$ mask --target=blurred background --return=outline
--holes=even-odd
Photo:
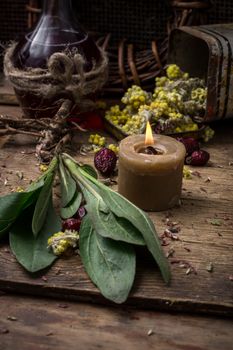
[[[139,48],[146,48],[154,38],[158,40],[162,39],[166,36],[167,28],[167,21],[171,13],[171,6],[172,1],[166,0],[73,0],[73,6],[81,23],[90,31],[98,32],[104,34],[111,32],[112,35],[111,40],[116,42],[123,38],[127,38],[131,42],[137,44]],[[40,0],[0,0],[0,27],[1,57],[0,62],[2,70],[2,64],[3,46],[11,40],[18,40],[37,19],[39,15],[39,10],[44,2]],[[233,21],[233,4],[232,0],[211,0],[212,6],[208,11],[207,23],[227,23]],[[37,13],[31,13],[30,8],[38,9]]]

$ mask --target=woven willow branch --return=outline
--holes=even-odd
[[[206,24],[208,19],[208,11],[212,4],[210,0],[189,1],[187,0],[168,0],[171,8],[172,15],[168,18],[167,25],[167,36],[159,46],[154,38],[149,49],[137,51],[132,43],[128,43],[127,40],[121,40],[117,46],[112,46],[110,42],[110,34],[97,40],[98,45],[107,51],[109,55],[109,80],[103,89],[106,94],[122,94],[130,85],[135,84],[140,85],[145,89],[151,89],[154,85],[154,81],[155,77],[163,74],[163,69],[166,64],[168,47],[168,40],[170,33],[173,29],[181,26],[198,25]],[[41,11],[38,7],[38,0],[30,0],[27,7],[28,13],[28,23],[31,27],[37,19],[38,15]]]

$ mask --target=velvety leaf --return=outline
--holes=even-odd
[[[147,214],[116,192],[115,192],[91,176],[70,159],[63,159],[72,174],[82,186],[82,191],[84,187],[84,195],[87,202],[87,208],[89,208],[89,214],[95,229],[97,225],[96,221],[98,221],[98,225],[101,225],[100,221],[94,212],[96,210],[108,214],[107,210],[102,210],[105,205],[117,218],[123,218],[131,223],[141,234],[149,250],[156,261],[160,269],[165,282],[168,283],[171,277],[170,267],[161,247],[159,238],[155,230],[153,223]],[[98,200],[93,203],[88,197],[87,193],[90,193]],[[103,235],[103,231],[101,232],[98,227],[98,233]]]
[[[49,173],[46,178],[45,182],[41,190],[38,198],[36,204],[33,217],[32,220],[32,230],[34,235],[36,236],[39,232],[44,224],[48,209],[51,197],[54,175],[53,173]]]
[[[81,204],[82,200],[82,193],[80,192],[76,192],[73,198],[66,208],[61,208],[60,213],[62,218],[64,219],[71,218],[77,211]]]
[[[89,180],[93,182],[95,190],[97,191],[104,200],[104,201],[115,215],[120,218],[124,218],[132,223],[141,233],[146,243],[148,249],[151,253],[157,263],[158,264],[165,282],[168,283],[171,277],[170,267],[166,257],[165,256],[162,249],[159,238],[155,230],[154,224],[146,213],[137,207],[132,203],[118,193],[114,191],[109,188],[88,175],[87,175]]]
[[[44,177],[42,177],[35,181],[30,184],[27,190],[27,192],[34,191],[42,187],[44,184],[46,177],[45,175]]]
[[[25,210],[20,217],[15,223],[12,227],[10,231],[10,245],[11,249],[19,263],[28,271],[33,273],[43,269],[51,265],[55,261],[56,257],[52,252],[47,249],[47,241],[50,236],[56,232],[61,231],[61,222],[59,218],[56,214],[50,200],[45,222],[37,237],[34,236],[32,230],[31,226],[31,222],[33,214],[33,208],[31,207]]]
[[[129,243],[141,245],[145,244],[144,240],[141,234],[136,227],[133,226],[129,221],[122,218],[116,218],[109,207],[105,203],[99,194],[95,190],[94,186],[89,180],[84,177],[80,171],[80,167],[73,161],[68,158],[63,160],[74,178],[77,180],[85,198],[87,204],[86,207],[87,210],[93,225],[96,231],[102,236]],[[84,174],[88,174],[85,171]]]
[[[59,172],[61,191],[61,199],[62,207],[66,207],[70,202],[73,198],[76,191],[76,183],[64,166],[62,160],[60,160],[59,163]]]
[[[0,239],[6,233],[22,211],[23,210],[28,207],[36,201],[40,193],[40,191],[44,184],[48,175],[52,173],[56,169],[57,160],[55,157],[51,162],[49,166],[47,171],[41,176],[29,185],[29,186],[25,192],[18,192],[12,193],[3,197],[0,197]]]
[[[140,245],[145,245],[145,242],[139,230],[127,220],[123,218],[119,218],[115,216],[113,212],[106,205],[103,209],[104,204],[101,199],[102,198],[97,198],[87,190],[81,185],[81,188],[85,198],[87,204],[86,209],[92,222],[92,224],[95,229],[101,236],[110,238],[114,240],[121,241],[133,244]]]
[[[0,239],[4,237],[7,233],[9,230],[9,229],[13,223],[15,221],[11,222],[5,223],[5,225],[1,227],[0,232]]]
[[[1,197],[0,198],[0,239],[16,219],[23,209],[30,205],[36,198],[34,192],[17,192]]]
[[[27,192],[29,191],[33,191],[37,189],[42,187],[43,186],[48,175],[54,173],[56,169],[58,161],[56,156],[55,156],[50,163],[47,170],[40,176],[34,181],[30,184],[27,190]]]
[[[82,169],[91,176],[95,178],[96,179],[98,178],[98,174],[97,173],[93,167],[87,164],[83,164],[85,165],[81,165],[80,168]]]
[[[82,221],[80,232],[80,244],[79,242],[81,259],[88,274],[92,280],[97,286],[105,297],[117,303],[123,303],[127,298],[133,284],[135,273],[136,261],[135,252],[132,246],[122,242],[118,242],[98,235],[93,228],[88,215]]]

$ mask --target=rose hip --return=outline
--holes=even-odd
[[[96,168],[102,175],[106,176],[110,176],[114,171],[116,165],[117,159],[115,152],[107,148],[102,148],[101,150],[96,153],[94,159],[94,163]]]
[[[65,220],[64,220],[62,224],[62,227],[63,231],[68,230],[72,230],[79,231],[81,223],[81,219],[80,218],[78,219],[74,218],[70,218]]]
[[[206,165],[210,157],[209,153],[207,151],[203,150],[197,150],[199,151],[194,151],[191,155],[186,157],[185,159],[185,163],[189,165],[196,166],[202,166]]]
[[[84,206],[82,206],[78,209],[77,213],[77,217],[81,219],[86,215],[86,210]]]
[[[184,138],[180,137],[182,138],[177,138],[177,140],[183,143],[186,149],[186,154],[189,155],[193,153],[194,151],[198,151],[200,149],[199,142],[195,139],[191,137],[185,138]]]

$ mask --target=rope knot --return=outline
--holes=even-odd
[[[67,54],[57,52],[51,55],[48,61],[47,67],[53,79],[60,81],[64,81],[67,82],[71,80],[74,69],[74,66],[71,58],[66,55]]]
[[[76,71],[80,76],[80,81],[81,85],[83,84],[85,80],[84,71],[85,60],[84,60],[83,56],[82,56],[78,53],[76,53],[73,58],[73,60]]]

